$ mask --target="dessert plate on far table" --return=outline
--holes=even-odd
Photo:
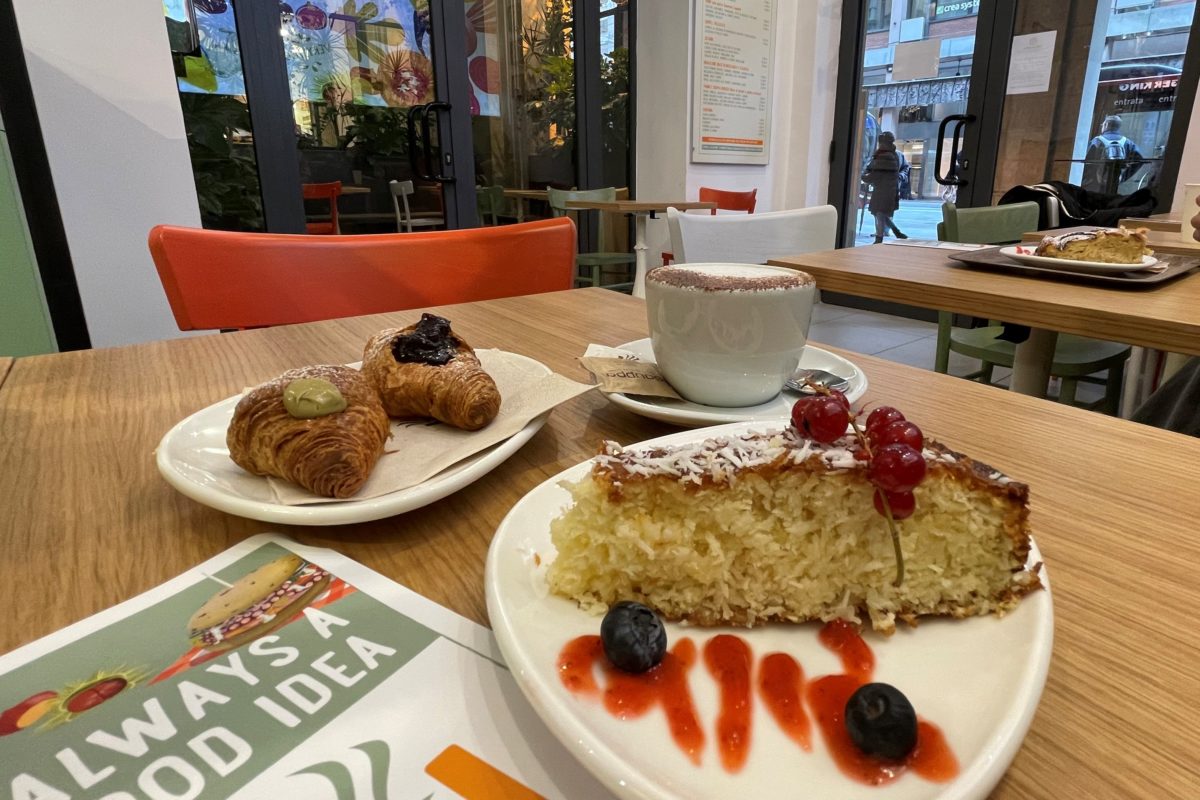
[[[549,593],[544,572],[556,555],[549,526],[572,501],[562,482],[584,479],[593,465],[590,459],[547,480],[520,500],[501,523],[492,541],[484,571],[488,616],[505,661],[531,705],[574,756],[620,798],[647,800],[803,797],[825,800],[983,800],[1000,780],[1021,745],[1041,695],[1049,666],[1053,636],[1053,612],[1047,572],[1040,573],[1045,589],[1030,594],[1005,618],[923,619],[918,629],[902,627],[889,637],[868,631],[862,636],[877,660],[874,680],[897,686],[913,703],[919,716],[940,727],[958,763],[957,777],[939,784],[909,772],[886,786],[870,787],[845,776],[836,766],[814,720],[811,731],[811,751],[804,751],[784,733],[757,695],[753,695],[747,760],[738,772],[724,769],[715,732],[722,699],[702,657],[689,671],[687,680],[704,738],[697,765],[675,744],[664,710],[655,706],[636,718],[620,719],[607,712],[602,700],[577,696],[565,689],[557,663],[564,646],[578,636],[599,634],[601,618],[584,612],[574,602]],[[751,629],[707,628],[666,623],[669,647],[688,636],[700,650],[714,635],[731,632],[745,641],[756,660],[776,651],[789,653],[802,667],[805,681],[841,671],[838,659],[818,641],[819,624],[767,625]],[[777,427],[777,423],[747,423],[676,433],[634,447],[671,445]],[[1035,544],[1029,557],[1032,564],[1042,559]]]
[[[643,416],[681,426],[696,427],[738,422],[776,420],[788,418],[799,393],[786,389],[780,395],[761,405],[730,408],[704,405],[681,399],[612,393],[605,396],[614,404]],[[801,357],[798,369],[817,369],[826,371],[848,380],[849,385],[844,393],[851,402],[857,401],[866,391],[868,383],[865,373],[849,360],[824,349],[808,344]],[[643,361],[654,363],[655,359],[649,337],[621,345],[617,349],[631,352]]]
[[[1007,246],[999,249],[1001,254],[1019,263],[1036,267],[1097,274],[1113,274],[1144,270],[1159,264],[1159,259],[1152,255],[1142,256],[1141,264],[1118,264],[1047,257],[1033,254],[1034,247],[1020,246]]]

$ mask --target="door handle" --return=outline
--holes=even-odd
[[[430,174],[428,179],[443,183],[454,182],[455,178],[442,172],[442,165],[452,165],[452,153],[443,147],[444,137],[441,136],[439,126],[437,167],[433,167],[435,159],[432,147],[432,138],[430,132],[430,119],[436,120],[437,112],[442,111],[449,113],[452,105],[443,101],[436,101],[424,105],[422,124],[425,141],[427,163],[430,165]]]
[[[428,104],[412,106],[407,112],[409,160],[414,176],[422,180],[435,180],[431,174],[433,167],[429,164],[428,141],[428,126],[423,117]],[[418,117],[424,133],[424,140],[420,142],[417,135]]]
[[[976,121],[974,115],[963,115],[955,114],[944,117],[939,126],[935,149],[934,178],[937,183],[948,186],[962,186],[967,185],[968,181],[962,177],[957,168],[963,130],[967,124]],[[952,137],[950,168],[950,173],[942,174],[941,170],[944,141],[946,137],[946,129],[954,122]]]

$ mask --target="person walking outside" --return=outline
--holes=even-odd
[[[1082,186],[1087,190],[1108,194],[1118,194],[1120,184],[1134,176],[1146,161],[1135,143],[1121,133],[1122,120],[1119,116],[1110,115],[1103,120],[1101,133],[1090,141],[1086,152]]]
[[[886,131],[880,134],[877,148],[861,177],[873,187],[868,207],[875,219],[875,232],[874,243],[881,243],[885,234],[890,230],[899,239],[909,238],[897,228],[892,218],[899,205],[899,176],[900,164],[895,145],[893,133]]]

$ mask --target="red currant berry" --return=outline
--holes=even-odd
[[[915,498],[912,492],[905,492],[899,493],[887,492],[887,499],[893,519],[898,521],[909,518],[915,511]],[[882,516],[886,516],[883,505],[883,490],[876,489],[874,493],[874,505],[877,512]]]
[[[904,420],[905,418],[903,414],[895,408],[888,406],[880,406],[871,411],[866,422],[866,429],[869,434],[876,428],[880,428],[892,422]]]
[[[878,447],[886,445],[899,443],[906,444],[919,451],[923,448],[923,434],[918,426],[908,420],[898,420],[879,428],[874,429],[871,439],[873,444]]]
[[[793,426],[802,434],[806,433],[803,423],[804,413],[809,404],[817,398],[810,396],[805,396],[797,400],[792,407],[791,416]]]
[[[851,410],[850,402],[843,392],[836,390],[830,390],[830,394],[828,396],[832,397],[840,402],[847,411]]]
[[[844,436],[849,420],[849,412],[836,398],[825,396],[818,396],[811,401],[804,411],[802,428],[810,438],[821,443],[831,443]]]
[[[878,487],[889,492],[909,492],[921,482],[926,472],[926,464],[921,452],[906,444],[888,444],[876,449],[869,470],[869,479]]]

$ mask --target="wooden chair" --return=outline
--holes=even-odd
[[[410,206],[409,197],[413,195],[415,190],[413,182],[409,180],[402,181],[392,180],[389,184],[389,190],[394,210],[398,232],[412,233],[414,227],[425,228],[437,228],[445,225],[444,217],[434,216],[414,218]]]
[[[715,216],[718,210],[737,211],[742,211],[753,215],[756,205],[757,188],[747,191],[729,191],[705,187],[701,187],[699,191],[699,202],[713,202],[717,204],[715,208],[711,210],[711,215]],[[665,251],[661,253],[664,267],[668,265],[674,260],[674,253]]]
[[[570,289],[573,283],[577,232],[571,219],[554,219],[490,228],[393,234],[312,237],[308,236],[230,232],[157,225],[149,235],[149,247],[180,330],[247,328],[297,323]]]
[[[673,251],[681,263],[726,262],[764,265],[769,258],[785,255],[831,249],[835,243],[838,211],[832,206],[825,206],[749,215],[712,216],[685,213],[673,208],[668,208],[667,217]]]
[[[1126,345],[1067,334],[1059,334],[1050,374],[1062,381],[1057,401],[1075,406],[1078,382],[1096,383],[1105,386],[1105,398],[1088,406],[1115,416],[1119,411],[1125,364],[1132,350]],[[1020,241],[1025,232],[1037,229],[1040,209],[1035,201],[991,207],[960,209],[950,203],[942,204],[943,221],[937,225],[939,239],[945,241],[984,244],[1010,244]],[[948,373],[950,351],[980,360],[982,368],[963,377],[991,384],[994,367],[1012,368],[1015,359],[1016,343],[999,338],[1005,326],[993,320],[987,327],[966,329],[953,327],[953,313],[939,310],[935,365],[935,372]],[[1104,379],[1090,377],[1099,372],[1107,373]]]
[[[333,181],[335,182],[302,184],[303,200],[328,200],[330,208],[329,221],[306,222],[306,230],[308,234],[323,235],[333,235],[340,234],[338,200],[342,193],[342,181]]]
[[[578,267],[586,271],[586,275],[576,274],[576,285],[587,286],[601,286],[620,291],[632,292],[633,281],[606,285],[602,283],[602,267],[613,265],[629,265],[637,263],[634,254],[626,252],[593,252],[578,254],[576,261]],[[590,190],[565,190],[552,188],[547,188],[547,198],[552,214],[556,217],[561,217],[574,210],[568,209],[565,204],[570,201],[614,202],[618,191],[613,187]],[[599,213],[598,242],[608,242],[607,214]]]

